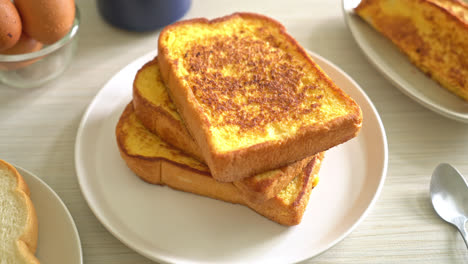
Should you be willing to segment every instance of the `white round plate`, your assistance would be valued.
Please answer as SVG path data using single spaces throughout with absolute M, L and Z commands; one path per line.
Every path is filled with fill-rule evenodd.
M 29 172 L 17 166 L 15 166 L 18 171 L 22 176 L 30 189 L 31 199 L 34 205 L 38 219 L 38 245 L 36 255 L 41 263 L 54 264 L 82 264 L 82 250 L 78 232 L 72 217 L 66 206 L 60 198 L 46 183 L 36 176 Z
M 131 101 L 133 80 L 136 72 L 143 64 L 155 57 L 155 52 L 138 59 L 124 68 L 111 79 L 96 96 L 85 113 L 78 130 L 75 149 L 75 163 L 80 186 L 84 196 L 95 215 L 111 233 L 128 246 L 148 258 L 159 261 L 182 263 L 287 263 L 301 261 L 321 253 L 336 244 L 352 231 L 364 217 L 377 198 L 383 185 L 387 167 L 387 144 L 384 129 L 378 114 L 366 95 L 352 79 L 329 62 L 314 54 L 310 54 L 336 82 L 360 104 L 364 117 L 364 124 L 358 137 L 327 152 L 320 174 L 320 183 L 314 190 L 301 224 L 293 227 L 282 226 L 263 217 L 245 207 L 145 183 L 131 172 L 120 157 L 115 138 L 115 126 L 125 106 Z
M 405 94 L 417 102 L 429 109 L 444 116 L 463 122 L 468 122 L 468 103 L 450 92 L 426 75 L 410 62 L 406 55 L 399 51 L 397 47 L 389 40 L 375 30 L 358 16 L 353 10 L 362 0 L 342 0 L 344 17 L 347 24 L 356 42 L 371 63 L 388 79 Z

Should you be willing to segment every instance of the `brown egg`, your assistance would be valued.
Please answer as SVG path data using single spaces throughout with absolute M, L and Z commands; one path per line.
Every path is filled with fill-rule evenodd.
M 19 39 L 21 35 L 22 29 L 22 25 L 20 17 L 17 10 L 10 0 L 0 0 L 0 51 L 13 47 Z
M 12 47 L 6 50 L 1 51 L 0 54 L 10 55 L 17 54 L 23 54 L 32 52 L 37 51 L 41 49 L 43 45 L 41 43 L 34 39 L 23 33 L 17 43 Z
M 67 34 L 73 23 L 75 16 L 75 7 L 74 0 L 15 0 L 15 4 L 21 16 L 23 25 L 23 31 L 33 38 L 45 44 L 51 44 L 57 41 Z
M 24 54 L 34 52 L 39 50 L 42 48 L 43 44 L 30 37 L 23 33 L 17 43 L 12 47 L 6 50 L 1 51 L 0 54 L 5 55 L 9 55 Z M 32 59 L 28 60 L 24 60 L 19 62 L 4 62 L 0 63 L 0 70 L 15 70 L 29 65 L 35 62 L 41 58 L 42 57 Z

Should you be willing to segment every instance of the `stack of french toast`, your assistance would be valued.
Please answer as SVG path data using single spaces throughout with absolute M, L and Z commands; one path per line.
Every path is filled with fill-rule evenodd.
M 122 157 L 130 169 L 148 183 L 170 186 L 175 189 L 246 206 L 277 223 L 288 226 L 300 223 L 313 188 L 317 185 L 320 166 L 326 150 L 350 140 L 358 134 L 362 124 L 362 113 L 356 102 L 336 86 L 300 45 L 290 36 L 279 22 L 259 14 L 245 13 L 237 13 L 213 20 L 194 19 L 177 22 L 164 28 L 160 34 L 158 45 L 158 56 L 143 66 L 135 76 L 133 87 L 133 99 L 124 110 L 116 127 L 117 143 Z

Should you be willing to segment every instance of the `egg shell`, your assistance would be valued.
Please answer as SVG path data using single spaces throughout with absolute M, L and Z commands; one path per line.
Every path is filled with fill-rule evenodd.
M 67 34 L 72 27 L 75 16 L 75 4 L 73 0 L 15 0 L 16 6 L 21 16 L 24 32 L 33 38 L 45 44 L 52 44 L 59 40 Z
M 22 25 L 19 13 L 13 3 L 9 0 L 0 0 L 0 51 L 13 47 L 19 39 L 21 35 L 22 29 Z

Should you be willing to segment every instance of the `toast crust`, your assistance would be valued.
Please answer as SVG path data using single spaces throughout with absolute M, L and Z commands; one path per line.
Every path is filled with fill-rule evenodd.
M 190 133 L 198 144 L 202 151 L 202 155 L 210 168 L 214 178 L 220 181 L 231 182 L 269 170 L 285 166 L 342 143 L 356 136 L 360 129 L 362 121 L 362 114 L 359 106 L 331 81 L 313 61 L 303 48 L 289 35 L 281 24 L 267 17 L 261 15 L 248 13 L 237 13 L 232 15 L 212 20 L 201 18 L 178 22 L 163 29 L 160 35 L 158 49 L 158 61 L 163 79 L 168 88 L 169 93 L 187 126 Z M 171 47 L 167 45 L 171 32 L 180 27 L 202 25 L 210 26 L 219 23 L 239 19 L 257 20 L 276 30 L 277 38 L 270 39 L 271 44 L 277 42 L 279 46 L 286 45 L 305 66 L 313 77 L 321 83 L 328 93 L 339 99 L 342 108 L 347 110 L 345 114 L 337 114 L 336 118 L 322 122 L 300 123 L 294 132 L 282 134 L 275 140 L 262 140 L 243 146 L 226 150 L 219 147 L 217 135 L 212 133 L 219 127 L 212 123 L 216 115 L 208 114 L 214 110 L 208 106 L 213 97 L 197 97 L 197 92 L 190 86 L 197 81 L 189 82 L 178 73 L 183 71 L 183 58 L 171 56 Z M 256 118 L 251 115 L 252 125 L 248 124 L 246 128 L 234 122 L 243 131 L 235 136 L 247 134 L 256 136 L 258 126 L 254 126 Z M 327 101 L 331 96 L 322 99 L 319 95 L 317 100 Z M 249 62 L 243 61 L 238 63 L 246 66 Z M 230 106 L 221 104 L 222 108 L 230 108 Z M 311 105 L 312 110 L 318 107 Z M 215 102 L 213 107 L 217 108 Z
M 129 138 L 134 138 L 138 136 L 148 138 L 154 137 L 150 131 L 148 131 L 135 118 L 133 105 L 131 102 L 124 110 L 115 128 L 116 139 L 120 154 L 130 168 L 134 168 L 135 173 L 145 181 L 154 184 L 162 184 L 161 167 L 162 162 L 172 163 L 175 162 L 169 155 L 159 155 L 156 153 L 143 153 L 139 149 L 136 153 L 132 148 L 131 143 L 124 141 Z M 186 170 L 193 171 L 200 174 L 209 175 L 209 169 L 202 163 L 196 160 L 192 160 L 191 158 L 185 158 L 191 160 L 191 166 L 186 163 L 181 162 L 177 163 L 181 166 L 185 166 Z M 172 152 L 174 152 L 173 156 L 183 156 L 182 151 L 172 148 L 166 144 L 162 143 L 164 148 L 171 148 Z M 130 134 L 131 130 L 128 129 L 129 126 L 134 127 L 139 125 L 137 134 Z M 146 144 L 156 145 L 154 141 L 149 141 Z M 159 139 L 158 142 L 162 142 Z
M 300 183 L 300 191 L 294 198 L 292 201 L 286 202 L 282 196 L 286 195 L 287 191 L 287 186 L 276 196 L 262 204 L 257 203 L 253 203 L 247 199 L 248 206 L 273 221 L 280 223 L 288 223 L 285 225 L 296 225 L 300 223 L 307 206 L 310 196 L 312 190 L 316 185 L 315 181 L 321 166 L 321 163 L 324 157 L 324 153 L 322 152 L 313 157 L 293 181 Z
M 26 205 L 27 211 L 27 217 L 24 228 L 23 234 L 18 238 L 17 245 L 19 251 L 24 259 L 25 263 L 38 264 L 40 263 L 38 259 L 34 255 L 36 251 L 37 247 L 38 235 L 38 224 L 37 215 L 33 204 L 30 198 L 30 192 L 28 187 L 22 176 L 19 173 L 12 165 L 5 161 L 0 159 L 0 168 L 8 170 L 14 174 L 16 178 L 17 182 L 17 186 L 15 191 L 16 195 L 20 196 Z
M 183 123 L 167 93 L 163 83 L 160 79 L 159 67 L 156 61 L 154 60 L 144 65 L 138 72 L 135 78 L 133 89 L 133 103 L 135 114 L 143 125 L 149 130 L 154 133 L 173 146 L 182 150 L 186 149 L 188 154 L 197 159 L 203 161 L 201 151 Z M 282 190 L 302 169 L 313 157 L 308 157 L 289 165 L 266 173 L 262 173 L 233 182 L 252 202 L 262 202 L 272 198 Z M 148 76 L 155 78 L 154 82 L 150 84 L 144 80 Z M 156 92 L 153 90 L 160 90 Z
M 375 29 L 393 42 L 398 48 L 403 53 L 408 57 L 410 61 L 422 71 L 451 92 L 468 101 L 468 59 L 466 55 L 468 51 L 468 5 L 462 1 L 454 0 L 449 1 L 433 0 L 382 1 L 370 0 L 363 0 L 354 11 Z
M 190 170 L 182 164 L 178 163 L 162 162 L 162 167 L 163 183 L 171 188 L 211 198 L 236 204 L 245 204 L 242 194 L 239 191 L 232 183 L 225 183 L 217 182 L 208 174 L 200 173 L 195 170 Z
M 290 184 L 290 188 L 286 187 L 276 196 L 269 200 L 263 203 L 256 203 L 246 199 L 243 193 L 232 183 L 225 183 L 217 181 L 208 173 L 191 167 L 191 165 L 182 162 L 156 156 L 147 156 L 144 154 L 140 154 L 129 146 L 126 142 L 131 141 L 130 137 L 141 137 L 146 143 L 145 134 L 131 134 L 121 131 L 127 124 L 132 125 L 131 117 L 133 114 L 133 105 L 130 103 L 123 112 L 116 128 L 117 143 L 121 156 L 131 170 L 139 177 L 147 182 L 162 185 L 166 185 L 174 189 L 192 193 L 232 203 L 246 205 L 258 213 L 280 224 L 288 226 L 299 224 L 301 220 L 310 196 L 310 192 L 317 182 L 313 180 L 317 177 L 323 155 L 322 154 L 314 156 L 311 160 Z M 158 148 L 167 148 L 167 151 L 174 151 L 170 145 L 157 144 L 151 147 Z M 159 176 L 154 177 L 158 180 L 152 180 L 151 174 L 159 171 Z M 180 150 L 177 155 L 186 155 Z M 157 137 L 154 133 L 152 137 Z

